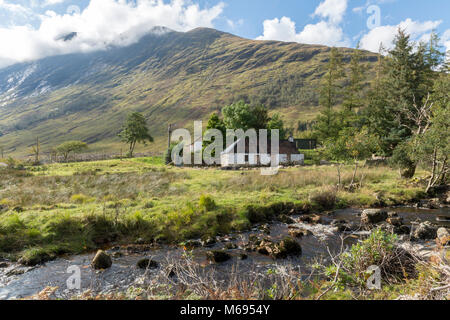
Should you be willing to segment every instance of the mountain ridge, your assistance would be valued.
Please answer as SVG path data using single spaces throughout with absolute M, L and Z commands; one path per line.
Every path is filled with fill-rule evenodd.
M 317 113 L 317 87 L 324 72 L 330 48 L 325 46 L 271 41 L 250 40 L 209 28 L 197 28 L 184 33 L 173 31 L 146 34 L 137 42 L 125 47 L 112 47 L 107 50 L 81 54 L 77 53 L 50 57 L 31 62 L 18 64 L 0 69 L 0 144 L 7 152 L 24 156 L 38 135 L 44 148 L 48 149 L 64 141 L 78 139 L 93 144 L 92 150 L 113 152 L 120 148 L 117 135 L 128 111 L 142 111 L 148 120 L 151 133 L 156 137 L 156 144 L 149 149 L 163 150 L 165 144 L 167 124 L 172 123 L 190 128 L 194 120 L 205 120 L 211 112 L 217 111 L 227 103 L 241 99 L 262 103 L 268 106 L 270 110 L 280 111 L 289 125 L 294 125 L 297 120 L 310 118 Z M 372 67 L 377 58 L 376 54 L 364 51 L 364 60 Z M 347 63 L 353 49 L 340 48 Z

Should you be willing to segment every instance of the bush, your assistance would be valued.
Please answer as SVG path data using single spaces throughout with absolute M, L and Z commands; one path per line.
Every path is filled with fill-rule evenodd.
M 327 210 L 334 209 L 337 202 L 337 192 L 335 188 L 331 187 L 330 187 L 317 192 L 310 195 L 310 201 L 314 204 L 312 205 L 317 205 L 321 208 Z
M 217 207 L 217 206 L 214 200 L 211 196 L 207 195 L 202 195 L 199 200 L 199 207 L 204 210 L 207 211 L 212 211 L 216 209 Z
M 356 285 L 365 286 L 366 279 L 368 278 L 368 269 L 372 266 L 376 266 L 380 268 L 382 277 L 386 282 L 398 282 L 406 278 L 415 276 L 416 272 L 415 266 L 417 261 L 415 257 L 404 249 L 396 245 L 399 238 L 394 234 L 389 234 L 379 229 L 375 229 L 371 234 L 368 239 L 352 246 L 349 252 L 344 253 L 341 258 L 342 267 L 339 272 L 339 283 L 358 284 Z M 332 266 L 327 269 L 330 275 L 335 274 L 336 270 L 335 266 Z
M 82 194 L 76 194 L 71 197 L 71 202 L 78 204 L 83 204 L 95 201 L 95 199 Z

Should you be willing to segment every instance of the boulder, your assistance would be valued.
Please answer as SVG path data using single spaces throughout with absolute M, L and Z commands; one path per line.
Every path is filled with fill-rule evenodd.
M 184 247 L 188 250 L 194 250 L 192 249 L 197 248 L 203 245 L 202 244 L 200 241 L 194 240 L 189 240 L 185 242 Z
M 136 265 L 139 269 L 155 269 L 159 267 L 159 263 L 149 258 L 143 258 L 138 261 Z
M 286 238 L 280 242 L 279 245 L 281 251 L 288 255 L 301 255 L 302 251 L 302 249 L 299 243 L 295 240 L 291 238 Z
M 278 218 L 279 221 L 286 224 L 294 224 L 295 222 L 295 220 L 294 220 L 290 217 L 286 215 L 280 215 Z
M 213 251 L 209 251 L 206 253 L 207 259 L 215 263 L 222 263 L 227 261 L 231 259 L 231 257 L 227 252 L 219 250 L 211 250 Z
M 225 246 L 226 249 L 231 250 L 236 249 L 238 248 L 237 244 L 233 243 L 229 242 L 231 243 L 226 243 Z
M 437 231 L 437 235 L 436 242 L 438 245 L 445 246 L 449 246 L 450 244 L 450 232 L 445 228 L 439 228 Z
M 374 224 L 379 223 L 384 221 L 388 218 L 388 214 L 386 210 L 380 209 L 367 209 L 362 212 L 361 217 L 361 222 L 364 224 Z
M 322 223 L 322 217 L 319 215 L 304 215 L 300 217 L 300 221 L 305 222 L 303 223 L 318 224 Z
M 305 236 L 312 235 L 312 232 L 308 230 L 302 229 L 289 229 L 289 234 L 294 238 L 301 238 Z
M 271 227 L 267 224 L 265 224 L 261 226 L 260 229 L 263 233 L 268 234 L 270 234 L 271 233 L 270 228 Z
M 411 236 L 415 239 L 422 240 L 427 240 L 436 239 L 437 235 L 437 227 L 427 221 L 427 222 L 420 223 L 413 231 Z
M 388 223 L 394 226 L 399 227 L 403 225 L 403 218 L 399 217 L 389 217 L 387 220 Z
M 101 250 L 99 250 L 92 261 L 92 264 L 93 268 L 97 270 L 102 269 L 107 269 L 111 267 L 112 265 L 112 260 L 110 256 L 108 254 Z
M 216 238 L 209 236 L 202 238 L 201 243 L 202 246 L 204 247 L 208 247 L 213 246 L 216 242 Z

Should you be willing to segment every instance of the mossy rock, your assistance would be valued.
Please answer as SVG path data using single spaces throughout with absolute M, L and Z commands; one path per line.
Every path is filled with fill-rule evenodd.
M 143 258 L 138 261 L 136 265 L 139 269 L 156 269 L 159 267 L 159 263 L 149 258 Z
M 231 255 L 224 251 L 218 250 L 211 250 L 213 251 L 208 251 L 206 254 L 208 260 L 213 262 L 216 263 L 222 263 L 227 261 L 231 259 Z
M 112 265 L 112 260 L 110 256 L 108 254 L 101 250 L 99 250 L 93 260 L 92 263 L 93 268 L 97 270 L 103 269 L 107 269 L 111 267 Z

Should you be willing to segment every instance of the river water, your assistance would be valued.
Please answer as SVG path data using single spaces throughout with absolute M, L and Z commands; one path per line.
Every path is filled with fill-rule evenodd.
M 68 298 L 87 290 L 99 293 L 124 292 L 131 286 L 140 284 L 145 278 L 150 279 L 174 261 L 184 261 L 186 253 L 182 247 L 176 246 L 145 247 L 141 253 L 126 247 L 109 249 L 107 252 L 113 255 L 113 264 L 111 268 L 104 271 L 94 271 L 90 265 L 95 253 L 64 257 L 33 268 L 24 267 L 13 264 L 6 268 L 0 268 L 0 300 L 25 298 L 36 294 L 48 287 L 57 287 L 53 297 L 60 298 Z M 302 248 L 302 255 L 284 260 L 274 260 L 269 257 L 253 252 L 246 252 L 243 248 L 250 235 L 267 236 L 258 227 L 249 232 L 221 237 L 216 244 L 208 248 L 199 247 L 194 249 L 190 255 L 191 259 L 197 264 L 206 270 L 211 270 L 224 279 L 232 272 L 245 274 L 254 273 L 265 273 L 269 269 L 281 266 L 288 266 L 298 268 L 299 273 L 305 275 L 309 273 L 311 264 L 322 259 L 329 257 L 328 250 L 332 252 L 340 249 L 342 241 L 337 229 L 329 224 L 332 220 L 345 220 L 351 222 L 359 222 L 361 210 L 353 209 L 337 210 L 329 215 L 323 217 L 324 224 L 311 225 L 300 222 L 299 217 L 294 217 L 297 227 L 309 230 L 313 233 L 298 240 Z M 409 208 L 393 208 L 388 211 L 397 212 L 404 220 L 405 224 L 409 225 L 422 221 L 430 221 L 435 223 L 438 215 L 450 217 L 450 208 L 444 208 L 436 210 L 429 210 Z M 227 251 L 232 255 L 232 259 L 222 264 L 211 264 L 206 259 L 206 250 L 223 248 L 228 244 L 232 244 L 238 247 Z M 67 270 L 75 265 L 81 273 L 81 285 L 80 290 L 68 290 L 67 281 L 72 274 Z M 274 240 L 280 240 L 288 235 L 288 225 L 281 223 L 270 224 L 270 237 Z M 160 263 L 160 268 L 146 271 L 137 268 L 136 263 L 144 257 L 149 257 Z M 346 247 L 358 241 L 359 236 L 365 236 L 366 232 L 356 232 L 353 237 L 348 237 L 344 243 Z M 247 259 L 241 259 L 242 254 L 248 255 Z M 122 254 L 113 254 L 118 251 Z

